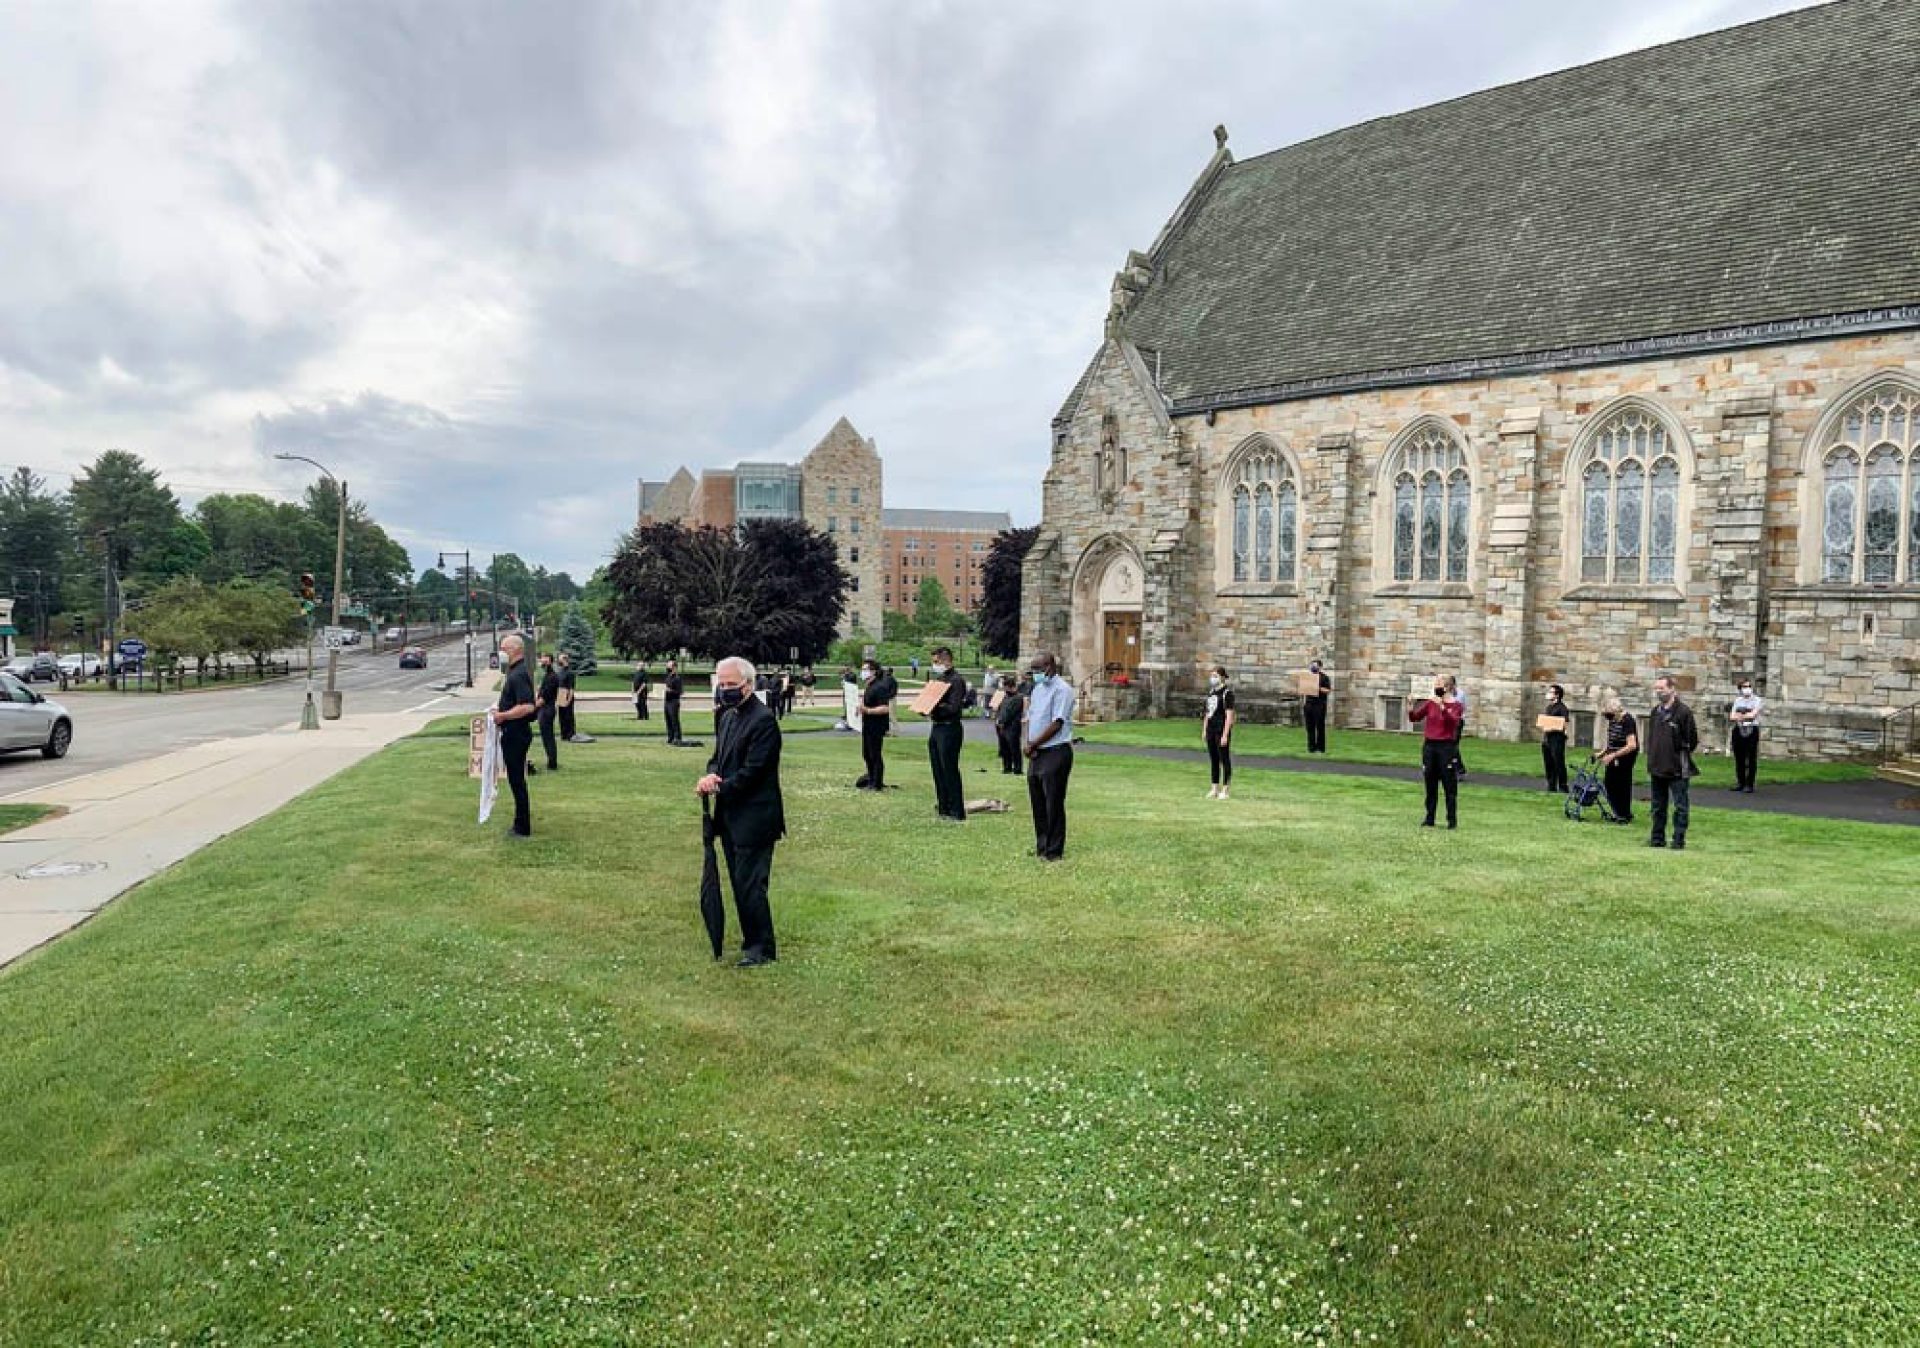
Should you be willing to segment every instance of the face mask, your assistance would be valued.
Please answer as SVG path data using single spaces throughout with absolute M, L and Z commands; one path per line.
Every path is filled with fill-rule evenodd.
M 1220 678 L 1216 676 L 1209 676 L 1208 685 L 1210 689 L 1218 689 L 1221 684 Z
M 1738 691 L 1741 696 L 1744 697 L 1751 696 L 1752 692 L 1751 687 L 1741 687 Z
M 869 669 L 863 669 L 858 676 L 861 682 L 870 682 L 874 676 L 874 672 Z
M 715 698 L 716 704 L 723 708 L 735 708 L 743 703 L 745 696 L 745 689 L 737 686 L 716 688 Z
M 949 671 L 950 667 L 944 664 L 935 664 L 931 666 L 931 673 L 936 676 L 943 676 Z
M 1032 671 L 1030 675 L 1032 682 L 1036 687 L 1042 686 L 1048 681 L 1049 675 L 1042 671 Z

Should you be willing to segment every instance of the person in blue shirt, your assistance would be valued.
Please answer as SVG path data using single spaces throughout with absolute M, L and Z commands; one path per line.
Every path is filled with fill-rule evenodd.
M 1030 764 L 1028 774 L 1029 798 L 1035 832 L 1035 856 L 1054 862 L 1063 858 L 1066 838 L 1066 795 L 1073 759 L 1071 747 L 1074 697 L 1070 684 L 1061 676 L 1055 656 L 1044 651 L 1034 657 L 1030 669 L 1032 689 L 1027 701 L 1024 753 Z

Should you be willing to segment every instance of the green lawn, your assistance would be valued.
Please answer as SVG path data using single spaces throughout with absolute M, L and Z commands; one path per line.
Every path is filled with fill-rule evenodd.
M 568 749 L 566 774 L 536 779 L 533 843 L 475 826 L 463 747 L 440 735 L 407 740 L 144 887 L 0 981 L 0 1343 L 824 1343 L 1247 1342 L 1888 1344 L 1913 1341 L 1920 1288 L 1920 835 L 1912 830 L 1700 809 L 1686 855 L 1648 851 L 1641 831 L 1564 823 L 1548 798 L 1466 789 L 1461 833 L 1417 830 L 1415 789 L 1401 783 L 1245 772 L 1235 802 L 1211 803 L 1193 766 L 1087 757 L 1075 768 L 1068 861 L 1036 863 L 1025 811 L 936 828 L 921 745 L 890 746 L 895 793 L 857 794 L 853 739 L 816 734 L 789 743 L 786 779 L 793 832 L 773 869 L 781 963 L 749 974 L 709 962 L 696 914 L 698 757 L 632 737 Z M 968 792 L 1016 790 L 968 747 Z
M 1329 728 L 1327 758 L 1335 762 L 1418 766 L 1420 741 L 1417 735 L 1382 731 Z M 1138 720 L 1085 726 L 1081 731 L 1089 740 L 1107 744 L 1204 749 L 1199 718 L 1171 720 Z M 1519 743 L 1485 740 L 1468 736 L 1461 749 L 1471 772 L 1492 776 L 1506 775 L 1544 778 L 1540 747 L 1537 742 Z M 1762 758 L 1759 767 L 1759 782 L 1776 784 L 1862 780 L 1873 776 L 1872 765 L 1855 762 L 1799 762 Z M 1231 741 L 1236 754 L 1306 758 L 1305 731 L 1301 728 L 1250 723 L 1236 726 Z M 1698 755 L 1699 786 L 1731 787 L 1734 781 L 1732 759 L 1722 752 Z M 1570 772 L 1586 760 L 1586 753 L 1569 746 Z M 1645 778 L 1644 754 L 1638 776 Z
M 0 804 L 0 835 L 29 826 L 54 813 L 54 807 L 38 804 L 25 803 L 21 804 Z

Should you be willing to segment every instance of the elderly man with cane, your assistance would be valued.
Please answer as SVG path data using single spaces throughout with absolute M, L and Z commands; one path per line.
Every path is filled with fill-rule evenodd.
M 782 739 L 773 711 L 753 696 L 757 672 L 751 663 L 737 656 L 720 660 L 715 672 L 716 749 L 696 787 L 697 794 L 712 799 L 716 832 L 722 844 L 742 934 L 741 967 L 754 967 L 775 961 L 776 945 L 768 895 L 774 845 L 786 832 L 778 769 Z

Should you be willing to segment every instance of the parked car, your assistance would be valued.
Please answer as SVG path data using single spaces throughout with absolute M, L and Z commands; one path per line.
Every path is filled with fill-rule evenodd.
M 399 657 L 399 669 L 426 669 L 428 664 L 427 652 L 423 648 L 415 646 L 406 648 Z
M 68 710 L 59 702 L 46 698 L 9 672 L 0 671 L 0 753 L 38 749 L 47 759 L 59 759 L 67 753 L 72 739 L 72 718 Z
M 59 682 L 60 670 L 57 660 L 50 652 L 17 656 L 6 664 L 5 671 L 23 682 Z
M 58 663 L 69 679 L 92 679 L 98 677 L 102 671 L 102 660 L 96 655 L 84 652 L 65 655 L 60 657 Z
M 396 626 L 388 628 L 384 634 L 382 639 L 389 642 L 399 642 L 404 640 L 406 634 L 404 629 Z

